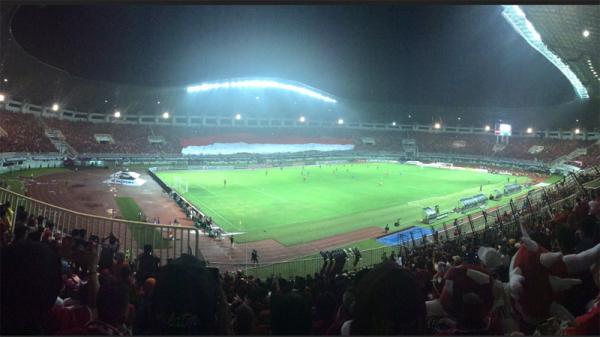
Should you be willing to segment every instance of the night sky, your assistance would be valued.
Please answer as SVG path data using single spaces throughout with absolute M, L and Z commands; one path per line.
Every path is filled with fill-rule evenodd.
M 574 98 L 573 90 L 560 72 L 524 41 L 502 17 L 500 6 L 411 6 L 399 5 L 331 5 L 326 6 L 270 5 L 249 5 L 241 6 L 219 5 L 175 6 L 167 5 L 23 6 L 15 16 L 12 27 L 16 39 L 27 51 L 46 62 L 82 77 L 113 82 L 157 86 L 178 86 L 233 77 L 276 77 L 302 82 L 342 98 L 424 105 L 497 106 L 533 106 L 558 104 Z

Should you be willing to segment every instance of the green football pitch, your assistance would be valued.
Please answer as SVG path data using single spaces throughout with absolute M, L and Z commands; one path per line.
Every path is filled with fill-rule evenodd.
M 419 225 L 423 207 L 439 205 L 441 212 L 449 211 L 458 205 L 458 199 L 479 194 L 483 184 L 483 193 L 488 195 L 495 189 L 503 190 L 503 186 L 507 183 L 508 176 L 463 170 L 454 170 L 388 163 L 366 163 L 362 164 L 348 164 L 260 169 L 224 170 L 186 170 L 160 171 L 156 174 L 168 185 L 173 188 L 210 217 L 227 232 L 236 232 L 236 241 L 245 242 L 267 239 L 274 239 L 285 245 L 292 245 L 311 241 L 372 226 L 383 228 L 387 223 L 391 225 L 399 219 L 402 226 Z M 519 176 L 518 183 L 525 183 L 527 178 Z M 497 203 L 490 202 L 489 207 Z M 513 183 L 516 178 L 509 178 Z

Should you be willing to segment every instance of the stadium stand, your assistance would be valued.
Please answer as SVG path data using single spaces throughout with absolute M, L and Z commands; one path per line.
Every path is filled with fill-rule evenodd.
M 280 128 L 274 127 L 258 128 L 247 127 L 242 129 L 227 127 L 193 127 L 166 125 L 149 125 L 60 120 L 55 118 L 40 118 L 33 115 L 0 112 L 0 125 L 3 129 L 1 140 L 2 152 L 57 152 L 44 133 L 44 129 L 60 131 L 68 144 L 80 153 L 153 154 L 181 154 L 183 141 L 187 139 L 202 138 L 205 143 L 212 139 L 216 142 L 237 142 L 241 139 L 253 139 L 257 141 L 285 137 L 321 138 L 325 142 L 329 139 L 350 139 L 354 143 L 356 151 L 402 153 L 406 151 L 402 144 L 402 139 L 413 139 L 418 153 L 436 153 L 478 156 L 484 157 L 533 161 L 548 163 L 567 155 L 578 149 L 589 148 L 587 155 L 580 156 L 585 167 L 598 163 L 598 145 L 594 141 L 529 137 L 511 137 L 509 143 L 497 144 L 495 136 L 475 133 L 457 133 L 417 131 L 400 132 L 391 130 L 330 129 L 324 137 L 321 129 L 308 127 L 294 128 Z M 17 133 L 11 131 L 17 126 L 25 126 L 24 131 Z M 162 140 L 159 142 L 149 142 L 149 136 Z M 106 137 L 106 141 L 101 141 L 101 137 Z
M 48 152 L 56 152 L 56 150 L 49 140 L 44 135 L 44 129 L 39 123 L 35 116 L 27 114 L 17 114 L 4 112 L 0 114 L 0 126 L 3 131 L 0 135 L 0 153 L 11 152 L 43 153 Z

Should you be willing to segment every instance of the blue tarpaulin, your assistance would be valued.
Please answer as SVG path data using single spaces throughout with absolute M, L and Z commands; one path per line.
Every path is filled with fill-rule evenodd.
M 413 227 L 411 228 L 405 229 L 385 236 L 377 239 L 378 242 L 388 246 L 394 246 L 405 243 L 411 243 L 411 232 L 414 239 L 417 243 L 421 243 L 423 236 L 427 236 L 432 234 L 431 229 L 419 227 Z

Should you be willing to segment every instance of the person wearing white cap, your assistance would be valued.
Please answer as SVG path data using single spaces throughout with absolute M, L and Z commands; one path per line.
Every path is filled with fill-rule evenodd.
M 482 263 L 488 270 L 492 272 L 503 264 L 503 260 L 502 256 L 499 251 L 495 249 L 490 247 L 485 247 L 483 246 L 478 249 L 478 254 L 479 258 Z

